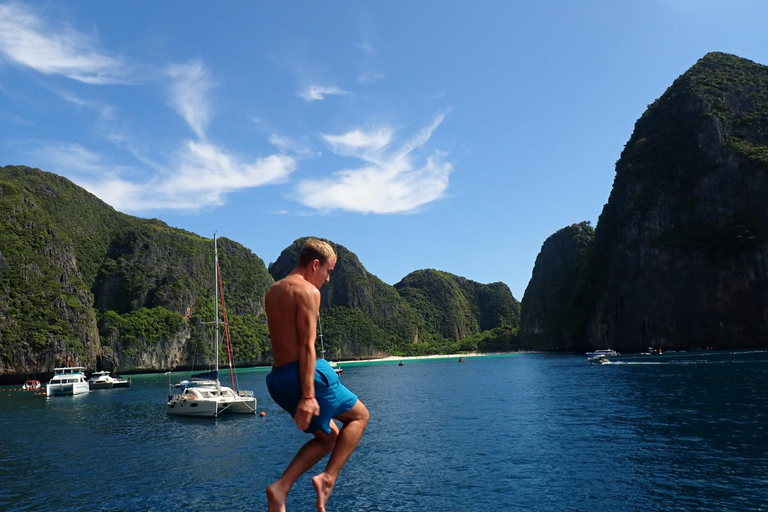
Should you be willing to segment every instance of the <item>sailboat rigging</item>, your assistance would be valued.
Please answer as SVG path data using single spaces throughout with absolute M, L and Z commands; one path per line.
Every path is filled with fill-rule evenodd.
M 319 337 L 321 346 L 321 358 L 325 360 L 325 353 L 323 336 L 322 327 L 322 323 L 320 317 L 318 316 L 319 333 Z M 337 375 L 343 375 L 343 370 L 337 362 L 331 361 L 327 361 Z
M 215 370 L 209 372 L 193 375 L 190 381 L 183 381 L 176 386 L 181 388 L 181 393 L 173 394 L 169 389 L 169 398 L 167 406 L 167 413 L 171 415 L 207 417 L 216 417 L 220 414 L 227 413 L 255 414 L 257 402 L 252 391 L 238 390 L 235 384 L 235 380 L 230 342 L 218 256 L 217 239 L 214 233 L 214 249 L 215 277 L 214 281 L 215 295 L 214 305 L 215 313 Z M 232 387 L 221 386 L 219 379 L 219 299 L 221 304 Z

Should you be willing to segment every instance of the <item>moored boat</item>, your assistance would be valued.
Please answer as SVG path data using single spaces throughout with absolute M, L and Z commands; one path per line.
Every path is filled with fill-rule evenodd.
M 215 349 L 216 359 L 215 370 L 207 373 L 192 376 L 191 381 L 184 381 L 176 385 L 182 389 L 180 393 L 172 393 L 170 388 L 166 412 L 170 415 L 201 417 L 216 417 L 220 414 L 227 413 L 256 414 L 257 401 L 252 391 L 236 390 L 234 373 L 231 355 L 229 335 L 221 283 L 216 237 L 214 234 L 215 292 Z M 221 308 L 229 357 L 230 374 L 232 378 L 232 387 L 222 386 L 219 379 L 219 300 L 221 300 Z
M 131 382 L 130 377 L 126 379 L 112 377 L 109 371 L 100 371 L 93 373 L 88 381 L 89 387 L 92 390 L 120 388 L 131 387 Z
M 614 350 L 610 349 L 600 349 L 591 352 L 587 352 L 586 355 L 589 357 L 594 357 L 602 355 L 605 356 L 617 356 L 620 354 Z
M 38 390 L 42 388 L 42 386 L 39 380 L 35 380 L 31 379 L 26 381 L 22 387 L 23 390 Z
M 86 367 L 63 367 L 54 369 L 54 376 L 50 382 L 46 385 L 46 396 L 59 396 L 76 395 L 89 392 L 89 386 L 84 373 Z

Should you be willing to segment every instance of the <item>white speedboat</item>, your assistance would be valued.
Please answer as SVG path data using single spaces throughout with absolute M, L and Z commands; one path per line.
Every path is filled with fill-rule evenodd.
M 84 373 L 85 367 L 63 367 L 54 369 L 54 376 L 50 382 L 46 385 L 46 396 L 75 395 L 89 392 L 89 386 Z
M 617 356 L 620 354 L 614 350 L 610 349 L 599 349 L 601 350 L 596 350 L 592 352 L 588 352 L 585 354 L 589 357 L 594 357 L 602 355 L 605 356 Z
M 592 357 L 588 358 L 588 362 L 591 364 L 612 364 L 612 363 L 604 354 L 600 354 Z
M 130 387 L 131 383 L 130 378 L 124 379 L 112 377 L 108 371 L 100 371 L 93 373 L 88 381 L 89 387 L 92 390 L 108 389 Z
M 170 377 L 169 381 L 169 394 L 166 412 L 170 415 L 201 417 L 216 417 L 220 414 L 227 413 L 256 414 L 257 402 L 252 391 L 236 390 L 234 373 L 229 346 L 229 336 L 223 298 L 220 288 L 220 274 L 216 238 L 214 234 L 215 290 L 215 345 L 216 363 L 215 370 L 207 373 L 192 376 L 191 381 L 183 381 L 176 386 L 182 390 L 174 394 L 170 388 Z M 232 379 L 232 387 L 222 386 L 219 380 L 219 301 L 221 297 L 222 314 L 228 348 L 230 372 Z

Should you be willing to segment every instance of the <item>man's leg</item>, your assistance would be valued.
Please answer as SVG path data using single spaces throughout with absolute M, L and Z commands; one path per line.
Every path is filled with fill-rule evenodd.
M 319 512 L 325 512 L 325 506 L 330 496 L 340 471 L 358 444 L 367 425 L 369 418 L 369 413 L 366 407 L 358 400 L 350 410 L 336 417 L 343 425 L 340 431 L 328 463 L 324 472 L 312 478 L 313 484 L 317 493 L 317 508 Z
M 321 429 L 314 433 L 315 438 L 306 443 L 299 451 L 280 478 L 266 489 L 269 504 L 268 512 L 285 512 L 285 505 L 288 492 L 297 479 L 305 472 L 333 450 L 339 435 L 339 430 L 335 423 L 331 420 L 331 434 L 326 434 Z

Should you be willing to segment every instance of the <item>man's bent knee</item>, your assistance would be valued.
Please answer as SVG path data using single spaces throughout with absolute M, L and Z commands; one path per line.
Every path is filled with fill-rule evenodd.
M 364 428 L 366 427 L 370 417 L 369 412 L 362 402 L 358 400 L 350 410 L 336 417 L 345 424 L 355 421 L 362 423 Z

